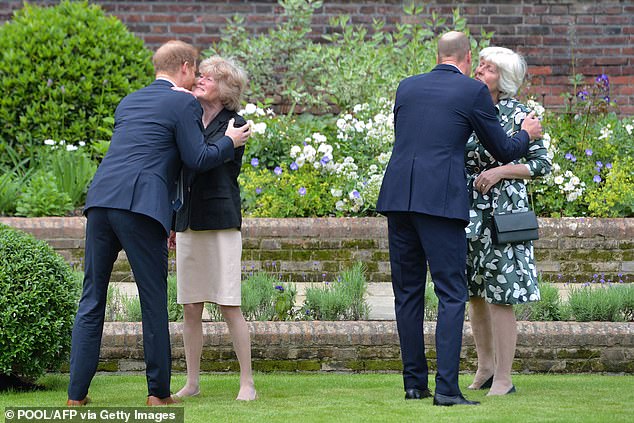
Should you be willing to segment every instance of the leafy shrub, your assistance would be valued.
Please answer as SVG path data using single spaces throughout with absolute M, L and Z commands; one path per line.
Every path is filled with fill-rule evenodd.
M 557 321 L 564 320 L 565 315 L 560 297 L 558 288 L 550 283 L 540 283 L 539 285 L 541 298 L 540 301 L 520 304 L 514 306 L 515 315 L 518 320 L 538 321 Z
M 97 169 L 97 165 L 88 154 L 83 151 L 82 146 L 78 147 L 71 144 L 66 144 L 60 141 L 60 145 L 51 152 L 47 157 L 46 163 L 54 176 L 59 192 L 67 193 L 74 207 L 81 206 L 84 202 L 86 193 L 89 185 Z
M 15 375 L 29 379 L 34 379 L 40 376 L 47 370 L 55 370 L 66 361 L 70 348 L 71 332 L 78 298 L 77 285 L 69 265 L 45 243 L 36 239 L 29 235 L 0 224 L 0 328 L 0 374 Z
M 383 20 L 376 20 L 371 37 L 362 26 L 352 26 L 347 15 L 331 19 L 330 26 L 336 30 L 331 34 L 323 36 L 323 40 L 315 40 L 309 36 L 314 12 L 322 6 L 323 1 L 301 0 L 283 0 L 278 2 L 283 11 L 280 23 L 266 33 L 253 36 L 247 33 L 244 24 L 244 17 L 237 16 L 224 28 L 221 40 L 210 48 L 205 55 L 217 54 L 234 57 L 244 64 L 250 77 L 250 85 L 246 96 L 256 102 L 266 103 L 274 101 L 289 106 L 291 111 L 310 109 L 312 105 L 323 112 L 338 108 L 350 109 L 356 104 L 362 104 L 373 98 L 393 95 L 400 80 L 404 77 L 431 69 L 435 64 L 436 44 L 434 38 L 437 33 L 448 28 L 469 32 L 465 20 L 456 8 L 450 24 L 433 12 L 430 20 L 419 19 L 425 7 L 412 5 L 404 7 L 404 14 L 414 17 L 411 21 L 424 22 L 414 24 L 406 23 L 398 25 L 393 32 L 385 31 Z M 487 45 L 492 35 L 483 31 L 479 45 L 474 39 L 471 46 L 476 50 Z
M 122 97 L 150 82 L 152 77 L 151 52 L 144 47 L 142 40 L 134 36 L 116 17 L 106 16 L 100 8 L 85 1 L 72 1 L 64 0 L 54 7 L 40 7 L 25 3 L 23 8 L 17 11 L 11 21 L 0 26 L 0 83 L 7 94 L 0 97 L 0 140 L 23 152 L 49 138 L 89 142 L 106 138 L 112 128 L 111 116 Z
M 73 209 L 73 204 L 70 197 L 67 193 L 59 191 L 53 173 L 42 168 L 32 175 L 17 202 L 16 211 L 16 215 L 29 217 L 50 216 L 62 216 Z
M 632 315 L 632 299 L 634 296 L 634 286 L 630 285 L 621 285 L 595 286 L 585 283 L 583 287 L 572 289 L 568 301 L 572 317 L 577 321 L 624 321 L 626 317 L 631 319 Z
M 257 272 L 250 275 L 242 282 L 241 291 L 241 295 L 242 303 L 241 308 L 246 320 L 255 320 L 259 321 L 274 320 L 286 320 L 291 316 L 296 294 L 296 290 L 294 285 L 281 283 L 277 278 L 264 272 Z
M 351 269 L 342 272 L 336 282 L 330 283 L 326 283 L 322 286 L 311 287 L 307 289 L 305 294 L 306 298 L 303 308 L 303 314 L 308 318 L 316 320 L 358 320 L 367 319 L 369 312 L 369 307 L 365 301 L 364 297 L 367 290 L 367 282 L 364 275 L 364 265 L 358 261 Z

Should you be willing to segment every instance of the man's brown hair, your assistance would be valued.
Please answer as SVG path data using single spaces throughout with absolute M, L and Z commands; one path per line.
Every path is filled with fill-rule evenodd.
M 190 44 L 177 40 L 171 40 L 160 46 L 153 56 L 152 60 L 156 73 L 162 73 L 175 74 L 183 64 L 187 62 L 192 66 L 196 66 L 196 62 L 198 57 L 198 51 Z

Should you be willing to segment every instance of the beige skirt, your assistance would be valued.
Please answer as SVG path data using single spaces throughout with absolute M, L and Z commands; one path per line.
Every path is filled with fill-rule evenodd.
M 177 299 L 177 303 L 186 304 L 205 302 L 212 302 L 220 305 L 235 306 L 241 305 L 241 254 L 242 250 L 241 233 L 238 229 L 195 231 L 176 232 Z

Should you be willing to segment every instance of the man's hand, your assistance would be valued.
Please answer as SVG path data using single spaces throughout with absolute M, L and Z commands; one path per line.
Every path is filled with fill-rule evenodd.
M 535 113 L 533 110 L 524 120 L 521 126 L 521 129 L 526 131 L 529 135 L 531 140 L 538 139 L 542 137 L 542 127 L 540 121 L 535 117 Z
M 251 134 L 251 128 L 249 122 L 240 127 L 234 127 L 235 118 L 233 118 L 229 121 L 227 130 L 225 131 L 225 135 L 231 138 L 233 142 L 235 148 L 245 145 L 247 140 Z

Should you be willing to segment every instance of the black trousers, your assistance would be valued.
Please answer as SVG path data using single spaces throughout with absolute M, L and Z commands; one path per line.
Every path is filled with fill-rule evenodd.
M 395 297 L 395 309 L 402 356 L 404 385 L 405 389 L 415 388 L 423 389 L 428 387 L 428 369 L 425 352 L 423 325 L 427 263 L 433 280 L 435 292 L 439 299 L 437 323 L 435 336 L 437 356 L 436 393 L 447 395 L 460 395 L 458 380 L 465 306 L 468 296 L 466 276 L 466 257 L 467 245 L 463 222 L 459 220 L 409 212 L 387 213 L 389 247 L 393 288 Z
M 124 210 L 104 208 L 90 208 L 87 214 L 87 219 L 83 291 L 73 329 L 70 364 L 70 381 L 68 392 L 68 399 L 79 400 L 85 398 L 97 368 L 103 329 L 107 290 L 114 262 L 121 249 L 125 251 L 136 281 L 142 310 L 143 343 L 148 389 L 148 394 L 163 398 L 170 396 L 171 358 L 167 304 L 167 237 L 164 229 L 159 222 L 147 216 Z

